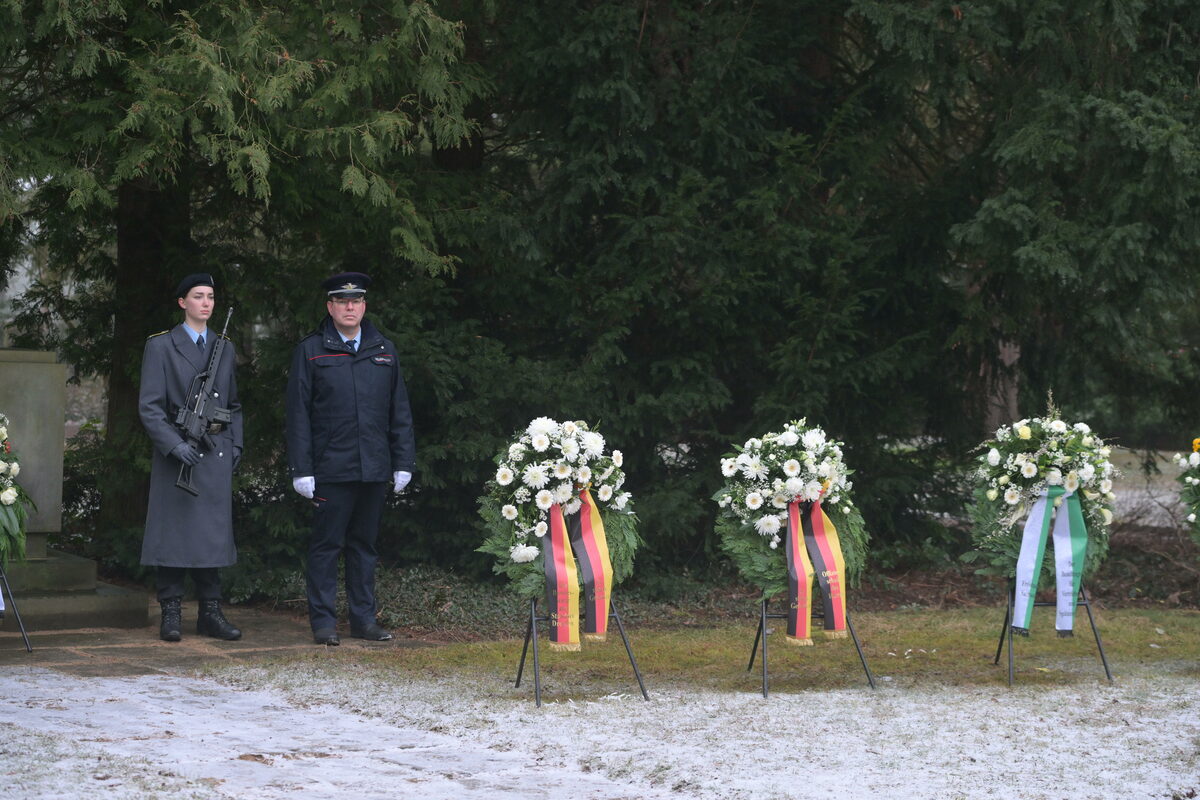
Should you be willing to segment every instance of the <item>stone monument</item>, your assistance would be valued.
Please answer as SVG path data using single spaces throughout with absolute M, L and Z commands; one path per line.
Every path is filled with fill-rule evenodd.
M 97 581 L 96 562 L 48 548 L 48 537 L 61 532 L 65 406 L 67 366 L 56 362 L 55 353 L 0 348 L 0 411 L 8 417 L 10 442 L 20 456 L 21 472 L 18 480 L 37 506 L 27 521 L 26 562 L 10 562 L 6 569 L 19 611 L 28 631 L 85 627 L 140 627 L 148 624 L 149 599 L 146 591 L 131 591 Z M 8 613 L 0 626 L 1 631 L 17 631 L 15 616 Z

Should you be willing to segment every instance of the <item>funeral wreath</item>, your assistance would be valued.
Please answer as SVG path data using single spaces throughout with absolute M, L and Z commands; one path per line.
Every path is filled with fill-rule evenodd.
M 1115 468 L 1109 459 L 1111 449 L 1083 422 L 1068 424 L 1052 406 L 1045 417 L 1023 419 L 997 429 L 994 438 L 981 443 L 974 473 L 974 498 L 969 508 L 975 550 L 965 555 L 963 559 L 980 563 L 979 573 L 1011 577 L 1015 574 L 1023 537 L 1022 520 L 1037 508 L 1040 499 L 1050 497 L 1055 508 L 1061 510 L 1069 497 L 1077 497 L 1088 537 L 1083 565 L 1083 575 L 1091 574 L 1108 552 L 1109 530 L 1113 517 Z M 1053 551 L 1046 547 L 1040 570 L 1047 576 L 1053 573 Z
M 17 455 L 13 450 L 8 434 L 9 421 L 5 415 L 0 414 L 0 564 L 4 564 L 11 558 L 24 558 L 25 538 L 25 525 L 28 515 L 28 508 L 33 506 L 32 500 L 16 480 L 20 472 L 20 463 Z
M 836 530 L 845 566 L 845 580 L 851 585 L 856 584 L 865 563 L 868 537 L 864 520 L 850 496 L 852 471 L 843 462 L 842 443 L 829 438 L 821 427 L 807 425 L 805 418 L 788 423 L 782 430 L 751 439 L 721 459 L 720 467 L 725 483 L 713 497 L 719 507 L 716 529 L 722 546 L 745 579 L 762 589 L 764 599 L 788 590 L 789 573 L 784 554 L 784 537 L 788 535 L 789 507 L 795 502 L 809 509 L 819 504 Z
M 608 450 L 604 437 L 583 421 L 560 422 L 541 416 L 517 433 L 495 460 L 496 468 L 478 501 L 480 514 L 489 533 L 478 550 L 495 556 L 494 571 L 511 579 L 511 587 L 523 597 L 538 597 L 546 592 L 546 538 L 557 513 L 568 519 L 584 510 L 584 503 L 590 499 L 599 515 L 611 565 L 613 585 L 630 576 L 639 540 L 631 494 L 624 490 L 623 456 L 620 450 Z

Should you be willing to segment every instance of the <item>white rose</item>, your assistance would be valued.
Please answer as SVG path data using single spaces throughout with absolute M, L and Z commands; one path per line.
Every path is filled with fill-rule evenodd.
M 1068 427 L 1066 423 L 1060 419 L 1049 422 L 1049 426 L 1050 430 L 1056 433 L 1063 433 L 1067 431 Z
M 1085 434 L 1090 433 L 1091 429 L 1086 423 L 1080 422 L 1073 426 L 1075 430 Z
M 991 448 L 987 455 L 987 460 L 988 464 L 994 467 L 999 465 L 1001 460 L 1001 456 L 999 452 L 996 448 Z
M 1046 479 L 1048 485 L 1061 485 L 1063 482 L 1063 475 L 1061 471 L 1055 468 L 1048 471 Z
M 554 420 L 547 417 L 540 417 L 533 420 L 527 427 L 527 432 L 531 437 L 535 437 L 539 435 L 549 436 L 552 432 L 556 432 L 559 428 L 559 424 Z
M 783 446 L 790 447 L 795 446 L 799 441 L 799 437 L 793 430 L 787 430 L 778 436 L 778 440 Z
M 1113 484 L 1110 479 L 1104 478 L 1106 479 L 1101 480 L 1099 486 L 1101 492 L 1105 494 L 1111 492 Z
M 1188 457 L 1188 463 L 1192 466 L 1200 466 L 1200 452 L 1192 452 Z
M 512 561 L 518 563 L 524 563 L 532 561 L 538 556 L 539 552 L 538 547 L 530 545 L 514 545 L 510 551 L 510 556 Z
M 6 475 L 8 470 L 9 465 L 8 462 L 0 461 L 0 475 Z
M 11 505 L 16 502 L 18 495 L 16 488 L 10 487 L 0 492 L 0 503 L 7 505 Z
M 998 498 L 999 493 L 997 489 L 992 488 L 987 490 L 986 494 L 988 501 L 994 501 Z
M 1187 521 L 1190 523 L 1194 523 L 1195 522 L 1197 517 L 1195 513 L 1190 513 L 1187 517 Z
M 759 518 L 755 523 L 755 528 L 758 533 L 762 535 L 773 535 L 779 531 L 780 527 L 780 520 L 774 515 L 769 515 Z

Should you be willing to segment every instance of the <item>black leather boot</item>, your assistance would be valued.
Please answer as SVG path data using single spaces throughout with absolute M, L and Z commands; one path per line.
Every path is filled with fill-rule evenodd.
M 177 597 L 160 601 L 161 614 L 160 637 L 163 641 L 176 642 L 181 641 L 181 599 Z
M 219 600 L 201 600 L 199 606 L 199 613 L 197 623 L 197 633 L 224 640 L 239 640 L 242 635 L 241 631 L 229 623 L 222 613 Z

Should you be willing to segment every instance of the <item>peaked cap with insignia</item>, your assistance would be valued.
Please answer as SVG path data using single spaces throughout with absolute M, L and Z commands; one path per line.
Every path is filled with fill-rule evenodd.
M 322 282 L 322 287 L 327 293 L 330 298 L 341 298 L 360 297 L 364 296 L 371 282 L 370 276 L 359 272 L 347 272 L 335 275 Z

